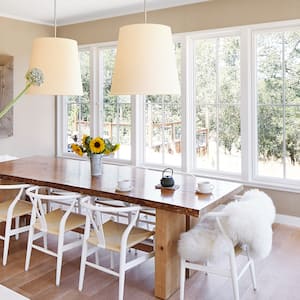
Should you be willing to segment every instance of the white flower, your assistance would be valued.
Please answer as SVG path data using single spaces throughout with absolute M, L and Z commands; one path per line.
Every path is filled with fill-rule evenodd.
M 43 73 L 40 69 L 36 68 L 33 68 L 26 73 L 25 77 L 28 83 L 29 83 L 35 86 L 40 86 L 44 81 L 44 77 Z
M 13 99 L 4 107 L 2 111 L 0 111 L 0 119 L 8 112 L 19 99 L 22 95 L 24 95 L 27 90 L 33 85 L 36 86 L 40 86 L 44 81 L 44 77 L 43 73 L 40 69 L 36 68 L 33 68 L 26 73 L 25 77 L 27 81 L 25 88 Z

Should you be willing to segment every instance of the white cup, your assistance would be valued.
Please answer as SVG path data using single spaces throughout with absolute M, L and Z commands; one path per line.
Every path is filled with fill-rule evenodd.
M 127 190 L 131 188 L 131 181 L 129 180 L 122 180 L 118 181 L 118 188 L 121 190 Z
M 202 193 L 209 193 L 214 189 L 214 185 L 212 184 L 208 181 L 204 181 L 202 182 L 198 182 L 198 191 Z

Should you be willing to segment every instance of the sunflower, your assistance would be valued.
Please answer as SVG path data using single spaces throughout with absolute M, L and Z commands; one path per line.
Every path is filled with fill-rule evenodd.
M 87 144 L 87 140 L 88 136 L 84 134 L 82 137 L 82 145 L 86 146 Z
M 74 151 L 77 155 L 82 156 L 83 156 L 83 152 L 80 146 L 76 144 L 72 144 L 71 146 L 73 153 Z
M 89 144 L 91 152 L 94 153 L 102 153 L 105 149 L 105 143 L 103 139 L 99 137 L 95 137 L 97 138 L 92 139 Z

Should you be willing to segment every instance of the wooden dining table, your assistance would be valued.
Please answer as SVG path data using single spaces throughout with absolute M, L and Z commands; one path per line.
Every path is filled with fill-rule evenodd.
M 160 189 L 156 187 L 159 183 L 162 175 L 161 171 L 153 170 L 137 167 L 103 163 L 103 174 L 99 176 L 91 176 L 89 161 L 83 160 L 38 156 L 0 162 L 0 178 L 37 185 L 57 188 L 93 196 L 119 200 L 150 207 L 156 209 L 155 272 L 155 296 L 162 299 L 168 299 L 179 287 L 179 257 L 177 253 L 177 242 L 180 236 L 188 228 L 190 217 L 198 217 L 202 214 L 211 210 L 217 206 L 231 200 L 234 195 L 242 191 L 243 186 L 238 183 L 221 180 L 209 180 L 214 187 L 211 193 L 203 194 L 196 192 L 197 182 L 207 179 L 182 173 L 174 173 L 173 177 L 178 188 L 173 190 L 169 189 Z M 127 192 L 116 191 L 117 181 L 126 179 L 131 180 L 133 188 Z

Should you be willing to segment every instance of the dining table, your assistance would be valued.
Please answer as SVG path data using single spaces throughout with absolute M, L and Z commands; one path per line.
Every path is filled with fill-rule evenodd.
M 155 275 L 154 292 L 155 296 L 161 299 L 167 299 L 179 289 L 180 260 L 177 251 L 177 244 L 181 233 L 187 230 L 190 225 L 190 218 L 197 218 L 221 204 L 231 201 L 233 196 L 243 191 L 243 185 L 237 182 L 204 178 L 185 173 L 174 173 L 175 186 L 171 188 L 163 188 L 159 186 L 162 175 L 161 170 L 150 169 L 128 165 L 120 165 L 109 163 L 103 163 L 101 176 L 91 176 L 90 164 L 88 160 L 42 156 L 32 156 L 4 162 L 0 162 L 0 179 L 10 180 L 14 181 L 66 190 L 92 196 L 123 201 L 156 209 L 155 240 Z M 197 183 L 204 180 L 210 182 L 213 187 L 212 191 L 204 194 L 197 191 Z M 132 187 L 129 191 L 124 192 L 117 190 L 117 183 L 121 180 L 130 180 Z

